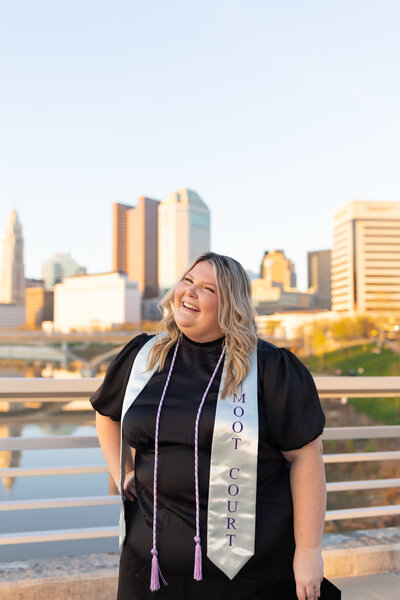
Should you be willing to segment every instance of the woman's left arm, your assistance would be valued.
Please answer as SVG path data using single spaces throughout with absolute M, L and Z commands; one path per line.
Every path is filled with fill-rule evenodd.
M 298 600 L 314 600 L 320 597 L 320 586 L 323 576 L 323 563 L 321 550 L 326 504 L 326 494 L 325 471 L 322 456 L 322 442 L 321 436 L 299 449 L 281 452 L 291 464 L 290 480 L 294 514 L 294 535 L 296 544 L 293 567 L 296 583 L 296 591 Z

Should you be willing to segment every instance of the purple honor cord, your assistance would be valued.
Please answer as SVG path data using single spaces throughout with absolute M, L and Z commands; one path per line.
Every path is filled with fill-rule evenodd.
M 168 585 L 160 570 L 158 559 L 158 553 L 156 545 L 157 511 L 157 486 L 158 464 L 158 450 L 159 426 L 161 411 L 164 400 L 173 369 L 177 353 L 182 337 L 181 333 L 176 344 L 168 375 L 164 387 L 159 405 L 156 419 L 155 436 L 155 450 L 154 469 L 153 492 L 153 546 L 151 551 L 152 559 L 150 589 L 152 591 L 156 591 L 160 589 L 160 576 L 164 585 Z M 195 426 L 195 485 L 196 507 L 196 534 L 194 538 L 195 544 L 194 580 L 202 581 L 202 559 L 200 529 L 200 512 L 199 489 L 198 464 L 198 437 L 200 417 L 205 400 L 225 353 L 226 347 L 224 346 L 216 366 L 205 391 L 198 409 Z

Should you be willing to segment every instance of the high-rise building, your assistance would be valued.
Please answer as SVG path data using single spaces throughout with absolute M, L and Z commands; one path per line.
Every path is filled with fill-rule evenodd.
M 400 313 L 400 202 L 368 201 L 352 201 L 336 211 L 334 215 L 334 241 L 332 253 L 332 310 L 340 312 L 367 314 L 371 312 L 389 312 Z
M 86 274 L 86 268 L 79 265 L 72 257 L 69 253 L 57 253 L 44 263 L 42 269 L 43 279 L 45 283 L 44 287 L 48 290 L 53 289 L 54 285 L 62 282 L 64 278 L 80 274 Z
M 308 288 L 314 288 L 317 296 L 316 299 L 316 308 L 322 308 L 331 309 L 331 250 L 311 251 L 307 253 L 308 273 Z
M 53 309 L 54 299 L 52 290 L 47 290 L 42 287 L 32 287 L 30 288 L 26 288 L 26 298 L 25 302 L 26 308 L 26 323 L 30 328 L 40 327 L 43 321 L 53 321 Z
M 128 232 L 128 217 L 129 211 L 135 207 L 117 203 L 113 203 L 112 208 L 112 271 L 117 272 L 127 273 L 128 269 L 127 258 L 128 250 L 127 246 Z
M 196 192 L 188 189 L 180 189 L 171 194 L 167 199 L 160 204 L 158 213 L 159 219 L 159 285 L 162 290 L 170 288 L 179 278 L 188 266 L 196 257 L 210 249 L 210 213 L 208 207 Z
M 112 265 L 113 270 L 126 273 L 131 281 L 137 281 L 143 298 L 155 298 L 158 294 L 158 211 L 159 201 L 145 197 L 139 197 L 136 207 L 114 203 L 112 208 L 113 220 Z
M 261 264 L 260 278 L 266 280 L 267 284 L 272 287 L 275 284 L 281 284 L 282 288 L 292 288 L 296 287 L 296 276 L 294 268 L 294 263 L 286 257 L 283 250 L 273 250 L 271 251 L 266 251 Z
M 316 294 L 315 290 L 309 290 L 306 292 L 299 291 L 296 287 L 296 276 L 293 262 L 286 257 L 283 250 L 271 250 L 265 252 L 264 256 L 261 263 L 260 274 L 260 278 L 255 278 L 251 281 L 252 291 L 252 299 L 258 315 L 267 315 L 277 312 L 314 310 L 316 305 Z
M 8 304 L 13 303 L 24 307 L 25 299 L 24 253 L 23 246 L 22 227 L 15 210 L 12 210 L 10 214 L 4 230 L 1 278 L 0 291 L 0 302 Z

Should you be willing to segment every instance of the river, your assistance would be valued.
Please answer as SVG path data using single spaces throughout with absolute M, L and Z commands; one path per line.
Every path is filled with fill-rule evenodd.
M 107 473 L 94 474 L 22 477 L 10 479 L 2 478 L 0 486 L 0 501 L 105 495 L 109 494 L 110 479 Z M 119 510 L 118 506 L 60 508 L 10 511 L 1 513 L 0 533 L 103 526 L 117 524 Z M 73 555 L 94 552 L 117 551 L 117 540 L 113 538 L 83 540 L 0 546 L 0 561 L 19 560 L 60 555 Z M 25 450 L 21 452 L 0 453 L 1 466 L 37 467 L 42 466 L 72 466 L 85 464 L 100 465 L 105 463 L 99 448 L 85 448 L 87 449 Z M 83 424 L 69 422 L 67 416 L 62 424 L 55 424 L 43 417 L 40 423 L 22 423 L 15 425 L 0 424 L 0 437 L 41 437 L 61 435 L 86 436 L 95 435 L 94 416 L 82 416 L 80 420 Z
M 21 510 L 1 512 L 0 525 L 0 533 L 8 533 L 104 526 L 117 526 L 119 514 L 119 506 L 100 506 L 98 507 L 87 507 Z M 110 493 L 110 479 L 107 473 L 94 474 L 47 476 L 34 476 L 11 478 L 1 478 L 0 468 L 0 501 L 60 498 L 87 496 L 106 495 Z M 96 435 L 94 416 L 94 412 L 84 411 L 80 413 L 49 415 L 44 412 L 11 418 L 6 412 L 0 413 L 0 437 L 45 437 L 61 435 L 83 436 Z M 0 546 L 0 562 L 6 561 L 114 551 L 118 551 L 118 542 L 116 537 L 90 540 L 75 540 L 59 542 L 46 542 Z M 83 449 L 29 450 L 9 452 L 0 452 L 0 467 L 72 466 L 85 464 L 96 465 L 104 465 L 104 460 L 100 448 L 87 448 Z M 14 365 L 10 362 L 0 367 L 0 377 L 48 376 L 79 377 L 81 372 L 71 369 L 60 369 L 51 364 Z

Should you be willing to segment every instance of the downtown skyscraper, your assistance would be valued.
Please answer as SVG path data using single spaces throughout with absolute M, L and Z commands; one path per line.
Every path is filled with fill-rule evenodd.
M 325 250 L 311 251 L 307 252 L 308 280 L 308 288 L 314 288 L 317 295 L 316 302 L 316 308 L 321 309 L 321 308 L 331 310 L 331 252 L 330 248 Z
M 334 216 L 334 241 L 332 255 L 332 311 L 364 314 L 374 312 L 385 312 L 400 314 L 400 202 L 360 201 L 352 201 L 337 210 Z
M 112 270 L 126 273 L 131 281 L 137 281 L 143 298 L 150 298 L 158 296 L 158 211 L 159 201 L 145 197 L 139 197 L 136 207 L 117 203 L 112 204 Z
M 165 201 L 161 202 L 158 212 L 159 249 L 158 253 L 159 261 L 159 285 L 161 290 L 169 289 L 182 275 L 184 271 L 195 258 L 204 252 L 210 250 L 210 213 L 208 207 L 196 192 L 188 189 L 180 189 L 171 194 Z
M 7 304 L 15 304 L 23 306 L 25 302 L 24 252 L 24 248 L 22 231 L 22 227 L 17 214 L 15 210 L 12 210 L 7 221 L 4 231 L 2 249 L 1 279 L 0 284 L 0 302 Z

